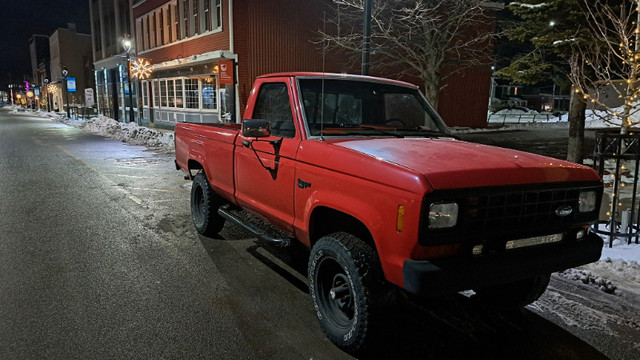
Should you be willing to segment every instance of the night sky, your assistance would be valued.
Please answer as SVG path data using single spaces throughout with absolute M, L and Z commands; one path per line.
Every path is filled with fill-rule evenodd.
M 0 0 L 0 79 L 10 77 L 14 81 L 22 80 L 24 74 L 31 74 L 29 47 L 28 41 L 33 34 L 50 36 L 58 28 L 66 28 L 68 23 L 76 23 L 78 32 L 90 34 L 89 13 L 89 0 L 28 0 L 24 1 L 8 0 Z

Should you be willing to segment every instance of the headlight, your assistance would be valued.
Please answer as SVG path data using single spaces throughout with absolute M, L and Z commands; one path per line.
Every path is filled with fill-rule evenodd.
M 597 195 L 595 191 L 584 191 L 579 194 L 579 212 L 590 212 L 595 210 L 597 201 Z
M 458 203 L 432 203 L 429 208 L 429 229 L 440 229 L 453 227 L 457 224 L 458 210 Z

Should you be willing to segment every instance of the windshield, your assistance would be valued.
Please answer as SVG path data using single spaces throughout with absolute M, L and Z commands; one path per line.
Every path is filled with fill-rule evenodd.
M 306 120 L 312 136 L 329 135 L 350 135 L 419 136 L 450 135 L 451 133 L 438 115 L 428 104 L 424 98 L 416 89 L 382 83 L 339 79 L 303 79 L 299 81 Z

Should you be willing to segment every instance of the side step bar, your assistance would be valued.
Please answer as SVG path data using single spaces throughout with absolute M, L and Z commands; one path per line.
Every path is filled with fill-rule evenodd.
M 227 205 L 219 208 L 217 213 L 234 224 L 239 226 L 252 233 L 261 240 L 276 245 L 280 247 L 286 247 L 291 245 L 291 238 L 275 238 L 266 233 L 265 231 L 251 224 L 245 222 L 240 218 L 231 213 L 230 207 Z

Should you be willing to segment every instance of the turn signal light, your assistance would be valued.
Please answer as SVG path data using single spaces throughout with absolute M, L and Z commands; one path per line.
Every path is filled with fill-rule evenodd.
M 401 232 L 403 231 L 404 224 L 404 220 L 405 210 L 404 206 L 400 205 L 398 206 L 397 215 L 397 220 L 396 231 L 400 233 Z

